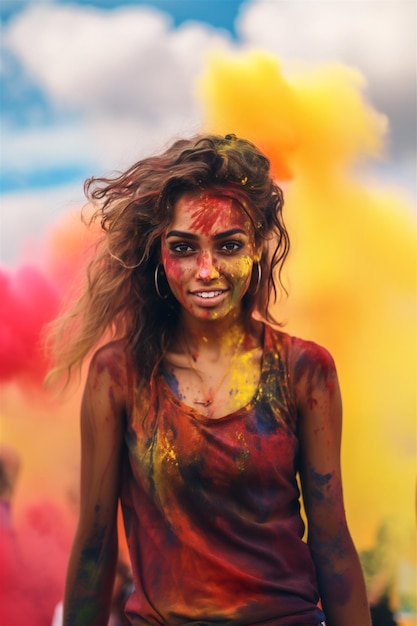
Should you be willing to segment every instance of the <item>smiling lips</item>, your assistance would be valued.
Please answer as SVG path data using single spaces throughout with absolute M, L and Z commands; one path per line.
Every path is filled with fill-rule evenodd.
M 222 290 L 216 289 L 218 290 L 197 291 L 190 292 L 195 296 L 208 300 L 218 297 L 225 293 L 226 293 L 227 290 Z

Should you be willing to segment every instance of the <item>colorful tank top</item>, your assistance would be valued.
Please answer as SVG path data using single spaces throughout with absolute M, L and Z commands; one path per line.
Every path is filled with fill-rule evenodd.
M 207 418 L 181 401 L 170 388 L 162 374 L 155 377 L 147 400 L 137 399 L 128 421 L 126 433 L 127 453 L 122 488 L 122 504 L 135 588 L 127 603 L 126 612 L 133 625 L 206 626 L 211 625 L 268 626 L 316 625 L 325 617 L 317 606 L 318 594 L 315 570 L 308 546 L 303 540 L 304 525 L 300 515 L 299 492 L 296 477 L 298 462 L 297 413 L 291 389 L 292 362 L 302 350 L 305 342 L 265 326 L 264 349 L 260 381 L 253 399 L 247 406 L 220 419 Z

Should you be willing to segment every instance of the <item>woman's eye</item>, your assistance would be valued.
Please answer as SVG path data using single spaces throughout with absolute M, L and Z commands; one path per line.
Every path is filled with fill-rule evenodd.
M 193 251 L 193 249 L 189 244 L 185 243 L 175 243 L 177 244 L 172 244 L 170 247 L 171 251 L 178 254 L 185 254 Z
M 228 253 L 236 252 L 242 248 L 242 243 L 237 241 L 228 241 L 224 243 L 223 243 L 221 247 L 221 250 L 225 251 Z

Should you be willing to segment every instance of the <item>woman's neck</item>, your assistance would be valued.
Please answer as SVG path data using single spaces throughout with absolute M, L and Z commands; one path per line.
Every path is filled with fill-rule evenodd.
M 190 315 L 187 311 L 183 311 L 179 318 L 178 326 L 181 332 L 188 335 L 198 341 L 205 341 L 201 339 L 204 336 L 208 338 L 213 342 L 220 341 L 222 336 L 231 332 L 235 329 L 244 327 L 243 316 L 239 311 L 232 311 L 226 316 L 219 319 L 214 319 L 206 320 Z
M 219 418 L 246 405 L 253 396 L 260 379 L 262 356 L 263 324 L 258 321 L 246 323 L 240 318 L 228 324 L 221 323 L 199 324 L 179 324 L 169 351 L 165 355 L 165 368 L 175 382 L 175 387 L 180 398 L 187 404 L 194 407 L 208 417 Z
M 176 344 L 179 352 L 187 352 L 195 357 L 205 355 L 211 360 L 216 360 L 221 355 L 233 353 L 237 345 L 243 346 L 247 349 L 250 344 L 256 343 L 261 332 L 258 323 L 254 320 L 252 324 L 247 323 L 240 314 L 232 319 L 227 318 L 208 322 L 201 322 L 200 320 L 180 318 L 176 335 Z

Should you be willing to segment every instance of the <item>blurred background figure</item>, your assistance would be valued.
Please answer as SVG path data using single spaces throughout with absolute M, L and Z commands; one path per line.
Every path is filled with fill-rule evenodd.
M 14 449 L 7 445 L 0 443 L 0 531 L 11 531 L 13 526 L 12 521 L 12 501 L 20 469 L 20 458 L 18 454 Z
M 359 554 L 365 577 L 373 626 L 415 626 L 415 601 L 416 597 L 415 574 L 415 567 L 413 561 L 414 529 L 410 530 L 401 519 L 393 515 L 382 520 L 377 530 L 373 545 Z
M 392 610 L 391 610 L 388 596 L 384 594 L 377 602 L 371 605 L 371 617 L 373 626 L 398 626 L 397 620 L 396 622 Z

